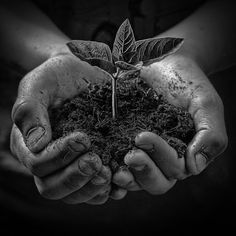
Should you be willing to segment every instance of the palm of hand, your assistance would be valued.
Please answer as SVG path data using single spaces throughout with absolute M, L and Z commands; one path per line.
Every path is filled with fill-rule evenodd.
M 178 179 L 183 179 L 193 174 L 198 174 L 217 156 L 224 150 L 227 145 L 227 137 L 224 122 L 223 105 L 219 96 L 202 71 L 194 61 L 183 56 L 175 55 L 171 55 L 163 60 L 142 69 L 141 75 L 157 92 L 161 94 L 173 105 L 182 107 L 189 111 L 194 120 L 196 130 L 196 134 L 188 146 L 185 158 L 179 158 L 175 150 L 168 145 L 165 141 L 155 134 L 147 132 L 142 133 L 136 137 L 136 145 L 139 149 L 130 154 L 125 157 L 125 162 L 130 168 L 130 173 L 125 173 L 122 171 L 118 172 L 113 179 L 114 182 L 131 190 L 143 189 L 151 193 L 160 194 L 170 189 Z M 130 182 L 128 186 L 126 182 Z

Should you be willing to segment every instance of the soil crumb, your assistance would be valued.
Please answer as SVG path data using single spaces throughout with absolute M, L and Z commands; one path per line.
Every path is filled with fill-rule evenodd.
M 50 113 L 50 117 L 54 139 L 67 135 L 74 131 L 80 131 L 85 133 L 90 137 L 91 143 L 91 151 L 97 153 L 101 158 L 104 164 L 110 166 L 112 171 L 116 171 L 118 167 L 124 165 L 123 159 L 126 153 L 135 147 L 134 139 L 137 134 L 143 131 L 148 131 L 153 132 L 165 139 L 171 146 L 175 148 L 180 159 L 184 157 L 187 145 L 191 140 L 195 133 L 194 124 L 190 114 L 183 109 L 174 106 L 168 103 L 162 96 L 158 94 L 143 81 L 139 77 L 134 80 L 119 82 L 117 86 L 118 106 L 118 116 L 116 120 L 112 119 L 111 94 L 111 84 L 108 83 L 103 86 L 88 84 L 88 89 L 78 95 L 72 99 L 65 101 L 63 105 L 59 107 L 51 109 Z

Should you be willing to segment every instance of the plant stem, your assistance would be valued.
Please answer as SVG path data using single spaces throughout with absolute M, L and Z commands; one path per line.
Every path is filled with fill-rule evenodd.
M 113 76 L 115 77 L 112 76 L 112 115 L 113 120 L 115 120 L 117 116 L 117 76 Z

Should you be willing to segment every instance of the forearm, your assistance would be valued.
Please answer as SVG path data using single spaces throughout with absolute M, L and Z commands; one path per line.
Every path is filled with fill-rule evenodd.
M 236 39 L 236 33 L 234 29 L 236 28 L 235 11 L 234 3 L 230 1 L 210 1 L 200 7 L 197 11 L 174 27 L 157 36 L 160 37 L 181 37 L 185 39 L 185 43 L 178 53 L 189 56 L 198 62 L 198 63 L 207 74 L 223 69 L 231 65 L 236 63 L 236 49 L 235 45 Z
M 14 1 L 11 3 L 1 3 L 0 10 L 0 46 L 1 52 L 0 57 L 5 60 L 15 63 L 22 67 L 28 71 L 39 65 L 54 54 L 61 51 L 66 51 L 65 43 L 69 41 L 69 38 L 60 31 L 48 17 L 44 14 L 35 6 L 31 3 L 26 1 Z

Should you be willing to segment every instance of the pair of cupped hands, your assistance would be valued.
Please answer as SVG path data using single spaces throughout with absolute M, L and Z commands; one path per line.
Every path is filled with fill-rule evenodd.
M 96 83 L 103 83 L 109 79 L 104 71 L 79 59 L 70 52 L 56 54 L 27 74 L 20 82 L 17 99 L 13 107 L 12 116 L 14 123 L 11 135 L 11 151 L 17 158 L 32 174 L 37 188 L 40 194 L 47 199 L 58 200 L 71 204 L 83 203 L 94 204 L 103 204 L 110 198 L 117 200 L 121 199 L 130 191 L 144 190 L 151 194 L 163 194 L 173 187 L 177 181 L 202 172 L 214 158 L 224 151 L 227 145 L 227 136 L 225 127 L 223 105 L 219 96 L 198 64 L 190 57 L 178 54 L 172 54 L 161 61 L 142 68 L 140 76 L 167 99 L 172 104 L 183 107 L 189 111 L 194 121 L 196 134 L 189 144 L 184 158 L 179 158 L 175 150 L 170 146 L 162 138 L 151 132 L 141 132 L 135 139 L 135 149 L 128 152 L 123 159 L 128 168 L 120 168 L 113 176 L 108 166 L 103 165 L 99 156 L 95 153 L 91 153 L 89 149 L 91 144 L 89 138 L 85 133 L 75 132 L 65 137 L 52 141 L 52 134 L 49 117 L 49 112 L 51 107 L 59 106 L 65 100 L 73 97 L 86 87 L 86 80 Z

